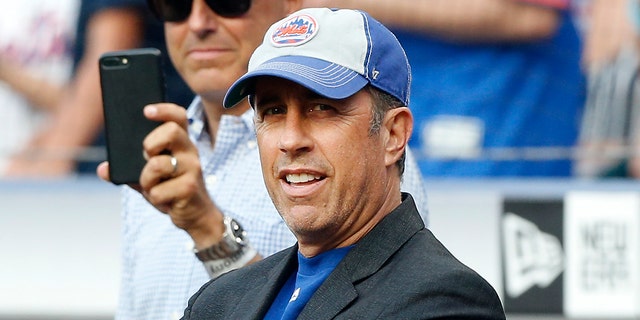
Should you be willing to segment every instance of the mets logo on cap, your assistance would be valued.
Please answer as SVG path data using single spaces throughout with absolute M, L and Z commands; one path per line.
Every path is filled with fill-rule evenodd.
M 312 39 L 318 33 L 318 25 L 316 21 L 312 16 L 305 14 L 293 16 L 283 21 L 274 31 L 271 36 L 271 41 L 274 46 L 279 47 L 300 45 L 305 43 Z

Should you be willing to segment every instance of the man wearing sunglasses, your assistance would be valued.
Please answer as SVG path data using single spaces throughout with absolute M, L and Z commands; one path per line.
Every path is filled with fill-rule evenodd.
M 163 103 L 146 106 L 145 114 L 149 119 L 165 122 L 145 138 L 144 149 L 148 161 L 141 175 L 139 186 L 125 187 L 123 193 L 123 256 L 121 293 L 116 319 L 168 319 L 180 317 L 190 296 L 209 279 L 274 253 L 295 243 L 295 239 L 278 214 L 264 186 L 253 125 L 253 111 L 246 100 L 232 110 L 223 108 L 222 101 L 227 90 L 246 71 L 251 54 L 262 41 L 264 33 L 271 24 L 300 8 L 302 0 L 148 0 L 149 8 L 163 21 L 168 52 L 177 70 L 197 96 L 187 110 L 174 104 Z M 426 212 L 426 197 L 417 164 L 409 157 L 404 180 L 404 190 L 412 193 L 422 212 Z M 108 164 L 103 162 L 98 169 L 98 175 L 108 181 Z

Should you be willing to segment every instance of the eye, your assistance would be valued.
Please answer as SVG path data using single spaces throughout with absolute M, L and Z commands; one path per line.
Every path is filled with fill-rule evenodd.
M 264 119 L 265 117 L 270 116 L 284 114 L 286 113 L 286 109 L 284 107 L 277 105 L 272 105 L 270 106 L 259 106 L 258 105 L 256 114 L 260 120 Z
M 326 104 L 316 104 L 311 107 L 310 107 L 308 111 L 311 112 L 326 111 L 330 111 L 335 109 L 331 106 Z
M 284 114 L 286 109 L 280 106 L 274 106 L 272 107 L 267 108 L 261 113 L 264 115 L 271 115 Z

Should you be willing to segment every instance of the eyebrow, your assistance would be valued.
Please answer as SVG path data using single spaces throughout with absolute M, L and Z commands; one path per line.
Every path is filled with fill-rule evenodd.
M 321 95 L 313 91 L 309 90 L 307 90 L 305 95 L 305 99 L 310 100 L 318 100 L 322 99 L 329 100 L 333 100 L 329 98 Z
M 260 107 L 261 105 L 270 104 L 276 103 L 282 100 L 279 96 L 280 95 L 272 94 L 270 92 L 266 92 L 261 95 L 259 100 L 255 98 L 255 106 Z M 306 100 L 335 100 L 319 94 L 309 89 L 305 89 L 303 99 Z M 255 93 L 253 97 L 258 97 Z
M 254 103 L 256 108 L 258 108 L 264 105 L 271 104 L 276 102 L 280 100 L 276 95 L 266 94 L 262 95 L 259 100 L 258 98 L 257 100 L 257 95 L 254 94 Z

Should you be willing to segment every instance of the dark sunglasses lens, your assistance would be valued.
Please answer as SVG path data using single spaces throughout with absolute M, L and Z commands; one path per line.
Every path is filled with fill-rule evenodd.
M 149 6 L 156 16 L 160 19 L 164 21 L 171 22 L 175 22 L 182 21 L 188 18 L 190 14 L 192 4 L 191 0 L 187 1 L 183 0 L 148 0 Z
M 249 11 L 251 4 L 251 0 L 206 0 L 207 5 L 215 12 L 219 15 L 226 17 L 234 17 L 242 15 Z

